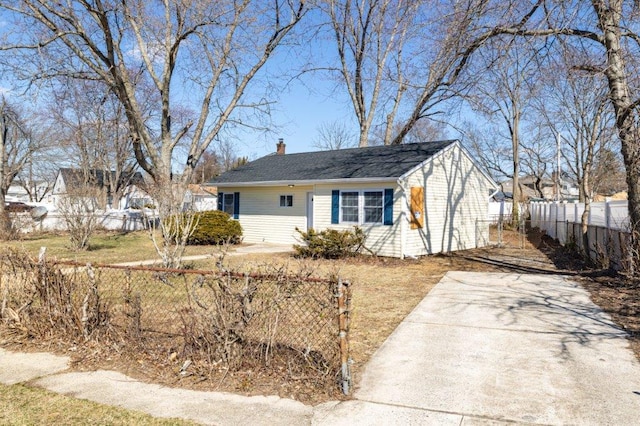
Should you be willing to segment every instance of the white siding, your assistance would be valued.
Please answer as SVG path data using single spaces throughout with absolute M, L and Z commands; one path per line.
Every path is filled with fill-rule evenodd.
M 481 241 L 486 241 L 486 221 L 491 183 L 480 171 L 466 154 L 455 144 L 451 149 L 437 155 L 408 177 L 404 188 L 410 193 L 409 187 L 420 186 L 425 187 L 425 220 L 423 229 L 411 229 L 407 226 L 407 236 L 405 254 L 410 254 L 415 256 L 473 248 Z
M 299 243 L 295 229 L 297 227 L 304 231 L 306 230 L 306 193 L 313 190 L 311 186 L 298 186 L 291 188 L 287 186 L 280 187 L 251 187 L 233 188 L 229 187 L 219 188 L 219 193 L 229 193 L 236 192 L 240 193 L 239 214 L 239 220 L 243 230 L 244 242 L 251 243 L 267 242 L 267 243 L 290 244 Z M 293 195 L 293 207 L 280 207 L 280 195 Z
M 331 224 L 332 190 L 344 190 L 361 191 L 365 189 L 383 190 L 389 188 L 394 190 L 393 225 L 360 225 L 367 235 L 366 247 L 378 255 L 392 257 L 415 256 L 452 251 L 476 247 L 479 242 L 488 240 L 486 220 L 491 183 L 458 146 L 454 145 L 451 149 L 439 154 L 409 175 L 401 187 L 395 179 L 386 182 L 366 184 L 321 184 L 312 186 L 280 187 L 240 187 L 218 188 L 221 193 L 240 192 L 240 205 L 239 220 L 243 228 L 244 241 L 251 243 L 262 242 L 289 244 L 299 243 L 296 227 L 306 231 L 307 224 L 306 211 L 306 192 L 314 192 L 313 228 L 319 231 L 331 228 L 340 230 L 353 228 L 352 224 Z M 425 223 L 422 229 L 411 230 L 408 217 L 410 190 L 412 186 L 425 187 Z M 279 208 L 279 195 L 294 195 L 293 208 Z M 405 229 L 405 241 L 403 242 L 403 225 Z M 403 198 L 403 189 L 408 193 Z
M 372 189 L 383 190 L 387 188 L 394 188 L 393 224 L 389 225 L 375 224 L 377 225 L 365 224 L 359 226 L 367 233 L 366 247 L 378 255 L 392 257 L 401 257 L 401 251 L 400 242 L 401 193 L 399 188 L 394 180 L 387 183 L 364 184 L 350 185 L 316 185 L 315 189 L 314 208 L 314 228 L 317 230 L 322 230 L 330 228 L 339 230 L 352 229 L 354 225 L 344 224 L 331 224 L 331 202 L 332 190 L 354 190 Z

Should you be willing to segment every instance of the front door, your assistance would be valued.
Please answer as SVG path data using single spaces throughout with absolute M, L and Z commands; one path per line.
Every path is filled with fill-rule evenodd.
M 307 192 L 306 214 L 307 218 L 307 230 L 313 228 L 313 192 Z

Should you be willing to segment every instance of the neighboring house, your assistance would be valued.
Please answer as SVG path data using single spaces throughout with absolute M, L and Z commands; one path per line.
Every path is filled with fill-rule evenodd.
M 525 176 L 518 178 L 519 185 L 523 202 L 534 200 L 558 200 L 558 190 L 554 172 L 552 179 L 546 178 L 538 178 L 534 176 Z M 579 190 L 563 172 L 560 183 L 560 200 L 573 200 L 578 198 Z M 509 179 L 500 184 L 501 191 L 506 199 L 513 199 L 513 180 Z
M 209 210 L 215 210 L 217 207 L 217 191 L 213 188 L 198 184 L 190 184 L 186 189 L 183 205 L 184 210 L 204 211 Z
M 14 183 L 9 186 L 7 193 L 5 196 L 6 202 L 27 202 L 32 201 L 29 199 L 29 195 L 25 188 L 18 184 Z
M 553 182 L 549 179 L 545 178 L 539 179 L 533 176 L 523 176 L 518 179 L 521 195 L 521 201 L 525 202 L 534 199 L 539 199 L 544 197 L 544 194 L 548 187 L 554 188 Z M 513 200 L 513 179 L 510 179 L 500 183 L 501 194 L 504 194 L 504 199 Z M 497 195 L 498 201 L 500 201 L 500 195 Z
M 291 154 L 284 154 L 284 144 L 279 143 L 277 152 L 222 174 L 209 183 L 218 187 L 218 208 L 227 212 L 240 222 L 243 228 L 244 241 L 292 244 L 300 241 L 294 228 L 322 230 L 330 228 L 341 230 L 360 226 L 367 234 L 366 246 L 379 255 L 403 258 L 470 248 L 485 244 L 488 236 L 487 214 L 489 194 L 498 186 L 472 159 L 457 140 Z
M 59 206 L 63 198 L 70 195 L 94 198 L 96 207 L 101 208 L 122 210 L 129 208 L 141 208 L 154 202 L 144 190 L 145 184 L 141 172 L 136 172 L 127 176 L 121 175 L 118 185 L 122 189 L 120 200 L 114 200 L 109 181 L 109 174 L 112 182 L 116 179 L 115 171 L 107 172 L 100 170 L 89 170 L 86 174 L 82 169 L 61 168 L 58 173 L 52 192 L 53 204 Z

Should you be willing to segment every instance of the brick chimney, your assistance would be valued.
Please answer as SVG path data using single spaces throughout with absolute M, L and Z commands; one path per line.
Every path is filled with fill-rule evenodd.
M 284 142 L 283 138 L 279 138 L 278 140 L 276 154 L 279 155 L 284 155 L 285 153 L 286 144 Z

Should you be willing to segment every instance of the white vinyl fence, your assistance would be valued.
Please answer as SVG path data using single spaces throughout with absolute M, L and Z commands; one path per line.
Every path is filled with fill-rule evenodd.
M 141 211 L 112 210 L 105 212 L 96 212 L 98 226 L 107 230 L 122 231 L 134 231 L 148 228 L 149 218 L 152 214 L 143 215 Z M 46 231 L 55 231 L 66 230 L 67 227 L 62 213 L 54 211 L 47 213 L 43 218 L 36 220 L 28 213 L 21 213 L 14 216 L 14 224 L 19 228 L 21 232 Z
M 513 205 L 512 202 L 498 201 L 490 201 L 488 207 L 488 219 L 492 224 L 498 223 L 500 219 L 507 220 L 511 217 Z
M 588 252 L 591 260 L 619 269 L 623 269 L 627 254 L 626 250 L 629 240 L 629 222 L 627 206 L 627 201 L 609 201 L 603 202 L 591 203 L 590 213 L 587 220 L 587 238 L 588 250 L 585 250 L 581 222 L 585 207 L 584 203 L 548 202 L 532 202 L 529 207 L 531 218 L 531 226 L 539 228 L 558 241 L 563 245 L 571 244 L 582 253 Z

